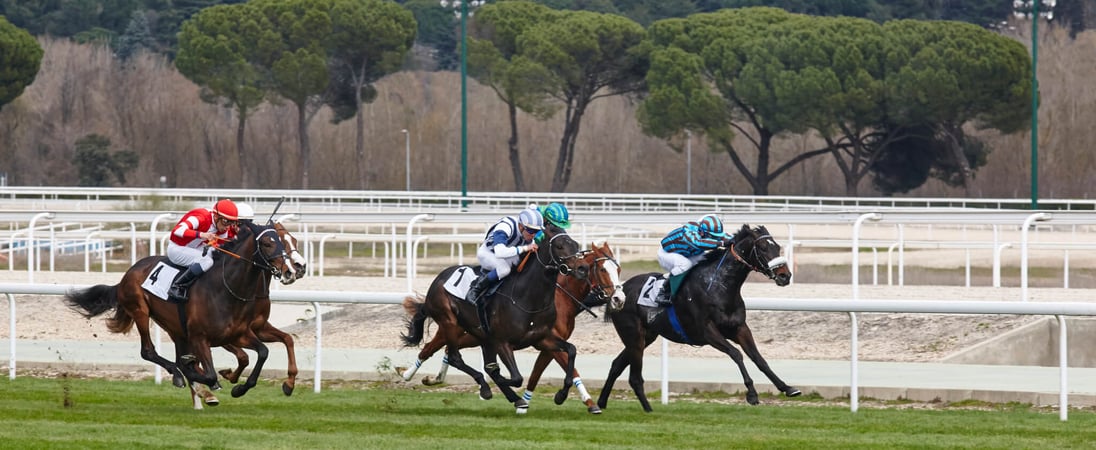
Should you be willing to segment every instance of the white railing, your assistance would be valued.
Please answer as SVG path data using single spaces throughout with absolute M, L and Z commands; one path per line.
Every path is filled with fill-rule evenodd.
M 833 312 L 847 312 L 851 318 L 850 347 L 850 406 L 852 413 L 858 410 L 859 389 L 858 330 L 857 313 L 966 314 L 1051 315 L 1059 320 L 1059 398 L 1060 420 L 1068 419 L 1068 347 L 1065 316 L 1096 316 L 1096 303 L 1064 302 L 1026 302 L 942 300 L 861 300 L 819 299 L 754 298 L 746 300 L 747 309 L 755 310 Z M 320 303 L 373 304 L 399 304 L 409 293 L 393 292 L 304 291 L 271 291 L 271 300 L 275 302 L 312 303 L 318 312 Z M 0 283 L 0 292 L 7 295 L 10 312 L 9 344 L 10 348 L 9 378 L 14 379 L 16 368 L 16 310 L 14 294 L 44 295 L 63 295 L 70 291 L 88 287 L 76 285 Z M 316 314 L 315 392 L 320 392 L 322 376 L 322 315 Z M 668 392 L 668 377 L 662 377 L 662 392 Z M 667 373 L 668 358 L 663 358 L 663 374 Z

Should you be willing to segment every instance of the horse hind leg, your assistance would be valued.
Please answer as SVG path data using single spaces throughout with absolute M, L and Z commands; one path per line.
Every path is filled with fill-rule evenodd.
M 476 382 L 480 389 L 480 398 L 484 400 L 488 400 L 492 398 L 493 394 L 482 373 L 467 365 L 464 361 L 456 345 L 447 347 L 447 355 L 448 361 L 451 366 L 460 370 L 470 376 Z
M 743 383 L 747 390 L 746 399 L 750 405 L 755 405 L 759 404 L 759 400 L 757 391 L 744 363 L 742 353 L 728 342 L 724 336 L 722 335 L 711 326 L 706 328 L 704 335 L 707 341 L 712 347 L 728 355 L 735 363 L 739 369 L 743 379 Z
M 481 346 L 486 371 L 495 382 L 498 387 L 510 403 L 514 403 L 517 414 L 525 414 L 528 410 L 528 402 L 513 391 L 512 386 L 513 380 L 503 377 L 498 363 L 498 357 L 501 356 L 508 370 L 512 374 L 517 374 L 520 379 L 520 373 L 518 373 L 512 350 L 508 344 L 504 343 L 500 343 L 497 347 L 491 344 Z
M 149 330 L 149 319 L 147 311 L 138 310 L 132 312 L 131 315 L 138 330 L 141 342 L 140 356 L 144 359 L 158 365 L 172 375 L 172 384 L 178 388 L 182 388 L 186 386 L 186 378 L 178 365 L 164 358 L 156 352 L 155 347 L 152 342 Z

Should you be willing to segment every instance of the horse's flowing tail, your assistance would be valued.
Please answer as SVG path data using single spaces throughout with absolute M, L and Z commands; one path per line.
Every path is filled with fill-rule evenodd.
M 107 320 L 107 325 L 109 330 L 116 333 L 127 333 L 134 324 L 133 318 L 126 313 L 124 309 L 118 307 L 117 286 L 96 285 L 82 291 L 72 291 L 66 294 L 64 298 L 65 303 L 72 309 L 87 318 L 96 317 L 112 309 L 116 312 L 113 317 Z
M 420 345 L 424 336 L 425 323 L 427 316 L 424 311 L 424 303 L 415 297 L 409 296 L 402 303 L 404 308 L 411 317 L 407 321 L 408 332 L 400 335 L 406 347 L 412 347 Z

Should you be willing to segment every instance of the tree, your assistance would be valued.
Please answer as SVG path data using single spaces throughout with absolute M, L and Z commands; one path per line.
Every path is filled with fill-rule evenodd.
M 123 150 L 114 152 L 110 150 L 111 141 L 106 137 L 96 134 L 89 134 L 76 141 L 76 149 L 73 163 L 79 174 L 79 186 L 108 187 L 116 184 L 126 184 L 126 174 L 138 166 L 139 154 L 129 150 Z
M 392 2 L 377 0 L 336 0 L 330 12 L 331 22 L 328 49 L 330 56 L 329 68 L 334 76 L 330 87 L 348 87 L 354 101 L 336 117 L 336 122 L 351 112 L 356 119 L 356 147 L 358 176 L 362 190 L 367 188 L 367 161 L 364 142 L 364 117 L 360 106 L 366 102 L 372 102 L 376 95 L 373 83 L 384 76 L 399 70 L 414 41 L 417 26 L 411 12 Z
M 791 80 L 781 82 L 774 78 L 782 68 L 777 60 L 761 43 L 778 24 L 793 20 L 806 20 L 805 16 L 794 15 L 775 8 L 748 8 L 693 15 L 685 19 L 669 19 L 657 22 L 648 30 L 652 49 L 650 70 L 647 75 L 648 94 L 636 113 L 645 133 L 666 139 L 678 136 L 686 129 L 706 135 L 712 148 L 725 151 L 738 171 L 757 195 L 765 195 L 772 180 L 798 163 L 828 152 L 827 148 L 811 150 L 795 156 L 775 169 L 770 168 L 772 139 L 781 133 L 802 131 L 806 125 L 798 119 L 807 113 L 786 103 L 793 98 L 781 96 L 782 92 L 774 83 L 787 87 Z M 756 157 L 752 169 L 744 160 L 745 151 L 737 147 L 734 141 L 736 134 L 746 138 Z
M 947 158 L 932 165 L 933 175 L 955 186 L 963 186 L 976 168 L 985 163 L 989 148 L 964 133 L 965 126 L 983 129 L 995 129 L 1005 134 L 1024 130 L 1031 113 L 1031 66 L 1025 47 L 1018 42 L 967 23 L 955 22 L 892 21 L 883 26 L 888 38 L 886 67 L 888 120 L 911 129 L 928 130 L 912 135 L 926 136 L 924 148 Z M 895 143 L 884 143 L 874 151 L 888 152 L 904 150 Z M 887 123 L 881 123 L 879 129 L 891 128 Z M 881 168 L 878 173 L 887 178 L 887 172 Z M 907 146 L 904 151 L 918 151 Z
M 331 9 L 332 0 L 254 0 L 248 4 L 255 6 L 255 11 L 269 23 L 270 28 L 263 30 L 263 37 L 258 42 L 256 63 L 264 70 L 264 78 L 271 92 L 293 103 L 297 110 L 298 148 L 298 175 L 301 189 L 308 189 L 311 161 L 308 125 L 314 115 L 325 103 L 324 94 L 328 92 L 330 77 L 328 66 L 328 37 L 332 28 L 332 19 L 328 13 Z
M 545 93 L 553 97 L 562 104 L 565 111 L 564 126 L 551 188 L 552 192 L 563 192 L 570 180 L 576 142 L 584 114 L 591 103 L 601 97 L 638 93 L 643 87 L 647 64 L 647 54 L 641 46 L 646 32 L 638 23 L 620 16 L 579 11 L 566 13 L 552 22 L 542 22 L 522 34 L 518 40 L 518 54 L 547 69 L 551 79 L 543 87 Z
M 558 110 L 558 104 L 553 103 L 543 87 L 551 81 L 551 75 L 546 68 L 518 54 L 518 38 L 537 23 L 552 21 L 558 15 L 546 7 L 528 2 L 507 2 L 484 6 L 477 12 L 471 34 L 475 37 L 469 39 L 469 74 L 482 84 L 490 87 L 507 106 L 510 129 L 508 144 L 509 156 L 516 191 L 523 192 L 527 190 L 521 165 L 520 149 L 517 122 L 517 110 L 522 110 L 542 120 L 549 118 Z
M 237 114 L 236 141 L 236 154 L 240 170 L 241 185 L 246 188 L 250 183 L 249 168 L 246 163 L 245 132 L 247 119 L 264 100 L 264 73 L 253 63 L 259 59 L 259 50 L 265 47 L 261 43 L 272 37 L 271 25 L 246 4 L 207 8 L 183 24 L 179 37 L 179 52 L 174 64 L 182 74 L 202 88 L 200 94 L 203 101 L 234 109 Z
M 39 71 L 43 54 L 43 50 L 31 34 L 24 30 L 16 27 L 0 15 L 0 109 L 23 93 L 24 89 L 34 81 Z
M 123 34 L 115 41 L 114 46 L 116 56 L 123 60 L 127 60 L 141 50 L 152 50 L 155 46 L 154 38 L 151 33 L 149 22 L 145 11 L 134 11 L 132 17 Z

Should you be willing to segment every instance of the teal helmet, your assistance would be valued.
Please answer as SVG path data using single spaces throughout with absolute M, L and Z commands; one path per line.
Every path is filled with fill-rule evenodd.
M 571 225 L 569 218 L 569 213 L 566 207 L 560 203 L 556 202 L 552 202 L 546 206 L 540 208 L 540 210 L 546 223 L 550 223 L 563 229 L 568 229 Z
M 702 217 L 699 221 L 699 229 L 715 238 L 720 239 L 725 237 L 724 227 L 722 222 L 719 217 L 713 214 L 709 214 Z

